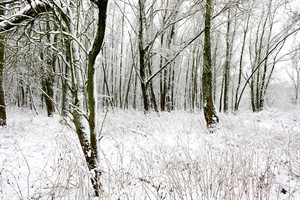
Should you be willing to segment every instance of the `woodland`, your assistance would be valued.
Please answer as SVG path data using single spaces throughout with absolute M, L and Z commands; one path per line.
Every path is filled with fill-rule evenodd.
M 1 0 L 0 5 L 0 126 L 10 126 L 7 110 L 17 107 L 39 115 L 44 115 L 52 119 L 59 115 L 62 122 L 76 133 L 90 177 L 90 181 L 96 196 L 101 196 L 103 188 L 101 181 L 102 171 L 99 165 L 99 145 L 102 138 L 103 124 L 109 111 L 114 110 L 118 112 L 134 110 L 143 113 L 141 120 L 146 120 L 147 116 L 164 115 L 178 111 L 183 111 L 201 116 L 205 121 L 205 128 L 208 133 L 214 134 L 222 129 L 217 125 L 222 122 L 222 117 L 228 123 L 226 116 L 251 110 L 255 116 L 271 107 L 275 107 L 279 104 L 291 105 L 298 109 L 300 88 L 300 5 L 299 0 L 116 0 Z

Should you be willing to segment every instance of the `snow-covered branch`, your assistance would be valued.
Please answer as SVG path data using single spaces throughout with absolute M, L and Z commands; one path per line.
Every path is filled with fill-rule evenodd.
M 97 0 L 92 0 L 90 1 L 97 5 L 99 4 L 99 1 Z
M 10 4 L 18 1 L 19 0 L 7 0 L 9 1 L 4 1 L 0 2 L 0 6 L 2 6 Z
M 35 18 L 41 13 L 44 13 L 50 11 L 52 8 L 51 4 L 47 1 L 49 0 L 35 0 L 31 2 L 32 3 L 26 5 L 25 7 L 15 14 L 8 17 L 3 16 L 4 20 L 2 21 L 0 21 L 0 33 L 10 30 L 15 27 L 21 24 L 22 22 L 34 19 Z

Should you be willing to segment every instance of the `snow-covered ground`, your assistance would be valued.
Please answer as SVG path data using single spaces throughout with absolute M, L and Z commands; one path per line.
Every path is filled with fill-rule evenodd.
M 190 113 L 179 111 L 168 113 L 152 113 L 145 115 L 141 112 L 118 110 L 109 111 L 103 125 L 102 136 L 100 143 L 100 162 L 102 173 L 102 184 L 104 189 L 101 199 L 127 199 L 131 200 L 150 199 L 251 199 L 300 199 L 300 109 L 295 109 L 283 111 L 273 109 L 258 113 L 246 112 L 235 114 L 220 114 L 220 123 L 218 128 L 213 134 L 209 134 L 206 130 L 202 113 Z M 58 115 L 50 119 L 43 114 L 37 115 L 33 112 L 9 107 L 8 114 L 8 125 L 0 128 L 0 200 L 31 199 L 93 199 L 91 187 L 76 135 Z M 104 113 L 99 116 L 104 117 Z

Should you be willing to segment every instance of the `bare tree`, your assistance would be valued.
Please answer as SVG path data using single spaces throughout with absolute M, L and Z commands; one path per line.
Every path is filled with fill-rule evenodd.
M 247 6 L 244 6 L 244 11 L 246 14 L 245 18 L 246 18 L 245 22 L 242 26 L 242 44 L 239 56 L 238 73 L 238 79 L 236 88 L 234 106 L 234 110 L 237 111 L 239 106 L 238 100 L 238 96 L 240 91 L 240 88 L 242 80 L 244 64 L 245 51 L 247 35 L 249 34 L 249 28 L 251 13 L 252 8 L 253 10 L 253 2 L 246 10 L 245 7 Z
M 68 9 L 64 12 L 60 12 L 61 16 L 65 23 L 65 30 L 69 32 L 65 34 L 67 38 L 67 55 L 71 72 L 72 96 L 72 111 L 73 121 L 76 128 L 76 132 L 78 136 L 88 168 L 92 175 L 91 180 L 96 196 L 100 195 L 102 189 L 100 181 L 100 177 L 101 173 L 99 168 L 98 145 L 98 141 L 97 112 L 97 108 L 95 92 L 95 62 L 103 43 L 105 31 L 108 0 L 97 1 L 95 0 L 91 2 L 96 6 L 97 18 L 96 22 L 97 22 L 95 35 L 90 49 L 87 53 L 87 86 L 85 87 L 85 83 L 82 72 L 85 68 L 84 63 L 80 57 L 80 49 L 84 47 L 78 38 L 73 37 L 77 35 L 76 33 L 82 30 L 77 30 L 78 26 L 71 20 L 75 20 L 80 23 L 81 18 L 77 18 L 78 16 L 71 10 L 71 6 L 67 5 Z M 84 92 L 86 87 L 87 91 L 87 97 Z M 61 6 L 57 5 L 55 6 L 59 7 Z
M 287 72 L 292 82 L 292 84 L 294 91 L 294 97 L 293 102 L 294 104 L 298 104 L 299 102 L 300 84 L 300 49 L 300 45 L 297 46 L 299 47 L 294 50 L 293 49 L 293 53 L 291 61 L 291 69 L 289 70 L 287 70 Z
M 226 53 L 224 66 L 223 79 L 221 89 L 222 89 L 220 97 L 220 109 L 219 109 L 221 112 L 222 102 L 223 100 L 223 110 L 224 112 L 228 112 L 229 106 L 229 102 L 230 78 L 232 57 L 233 51 L 233 47 L 235 36 L 236 27 L 232 28 L 233 18 L 235 18 L 234 23 L 236 26 L 236 22 L 237 16 L 231 13 L 235 10 L 232 8 L 228 8 L 227 11 L 227 19 L 226 26 L 227 24 L 226 31 Z
M 203 93 L 204 110 L 204 114 L 207 125 L 207 126 L 210 130 L 219 121 L 217 116 L 213 99 L 213 79 L 212 74 L 213 68 L 212 70 L 211 51 L 211 32 L 210 34 L 211 29 L 212 9 L 213 7 L 212 0 L 206 0 L 205 24 L 204 39 L 203 61 L 202 85 Z
M 98 132 L 96 124 L 97 120 L 97 109 L 95 91 L 95 62 L 98 55 L 101 49 L 104 39 L 106 23 L 106 16 L 107 10 L 108 0 L 91 0 L 97 6 L 98 12 L 97 27 L 94 40 L 91 49 L 88 54 L 88 81 L 87 85 L 88 89 L 88 95 L 89 115 L 90 137 L 90 151 L 85 152 L 86 156 L 91 155 L 87 160 L 89 167 L 89 169 L 95 173 L 95 181 L 92 180 L 93 185 L 97 196 L 99 196 L 99 192 L 102 188 L 101 187 L 99 176 L 101 175 L 100 171 L 98 168 L 98 159 L 99 159 L 98 155 L 97 140 L 98 142 L 97 136 Z
M 0 126 L 6 125 L 6 111 L 5 100 L 5 96 L 3 86 L 4 64 L 5 60 L 5 56 L 4 47 L 5 49 L 4 40 L 4 35 L 3 37 L 0 33 Z M 1 24 L 1 19 L 4 15 L 4 8 L 1 4 L 0 7 L 0 22 Z
M 48 28 L 46 35 L 48 37 L 47 46 L 51 49 L 55 50 L 57 54 L 70 70 L 70 79 L 68 83 L 71 87 L 72 98 L 71 111 L 72 117 L 88 168 L 91 173 L 91 181 L 96 195 L 99 196 L 101 191 L 100 177 L 101 173 L 99 169 L 97 140 L 98 134 L 98 128 L 96 123 L 97 119 L 97 109 L 95 93 L 95 61 L 101 49 L 104 38 L 106 22 L 106 16 L 108 0 L 90 0 L 94 7 L 90 9 L 92 14 L 97 13 L 96 27 L 94 39 L 92 43 L 86 46 L 81 43 L 83 37 L 77 33 L 90 29 L 92 23 L 87 23 L 87 26 L 84 26 L 82 7 L 81 1 L 74 2 L 67 4 L 68 2 L 52 0 L 54 1 L 33 1 L 30 6 L 25 6 L 20 13 L 13 15 L 13 17 L 7 17 L 7 20 L 0 22 L 0 33 L 5 33 L 20 25 L 26 24 L 26 22 L 31 21 L 41 13 L 51 11 L 56 18 L 59 24 L 60 30 L 52 29 Z M 62 35 L 65 46 L 65 54 L 55 47 L 55 41 L 49 41 L 54 34 L 54 38 L 58 35 Z M 50 54 L 47 55 L 39 54 L 40 60 L 45 62 L 48 66 L 53 67 L 56 62 Z M 53 91 L 48 91 L 48 88 L 45 89 L 47 95 L 53 102 Z M 45 88 L 46 87 L 52 84 L 52 77 L 45 77 L 44 80 L 51 81 L 51 83 L 44 83 Z M 89 51 L 85 49 L 91 47 Z M 87 94 L 84 93 L 87 88 Z M 86 76 L 87 82 L 84 81 Z M 34 65 L 37 63 L 29 63 Z
M 182 2 L 181 0 L 166 2 L 162 4 L 166 7 L 160 8 L 162 7 L 156 8 L 159 1 L 155 0 L 151 1 L 139 0 L 137 8 L 131 4 L 132 9 L 137 11 L 136 15 L 139 29 L 137 30 L 132 27 L 137 38 L 139 59 L 139 69 L 137 70 L 140 81 L 143 99 L 144 110 L 147 111 L 152 107 L 158 112 L 154 87 L 154 78 L 160 75 L 160 99 L 162 102 L 161 106 L 164 111 L 166 104 L 166 98 L 170 98 L 170 109 L 172 108 L 174 96 L 174 90 L 175 72 L 173 68 L 171 67 L 174 63 L 177 57 L 194 41 L 202 34 L 200 33 L 194 38 L 187 42 L 182 42 L 180 46 L 180 50 L 175 51 L 171 48 L 170 48 L 175 39 L 174 35 L 176 32 L 176 24 L 195 14 L 196 11 L 188 10 L 180 16 L 177 15 Z M 154 22 L 155 17 L 161 19 L 161 23 L 158 27 Z M 161 49 L 156 49 L 156 43 L 160 43 L 160 47 L 165 47 Z M 173 53 L 164 53 L 169 51 Z M 157 65 L 153 64 L 155 63 L 160 63 Z M 170 96 L 166 95 L 170 93 Z
M 244 76 L 246 81 L 241 90 L 235 103 L 235 110 L 238 110 L 239 105 L 244 92 L 246 87 L 249 86 L 250 88 L 252 110 L 255 112 L 261 111 L 263 109 L 268 87 L 270 82 L 276 65 L 282 57 L 280 55 L 281 51 L 283 48 L 287 39 L 293 35 L 297 34 L 300 29 L 297 24 L 299 21 L 299 17 L 296 15 L 292 16 L 290 20 L 287 21 L 280 32 L 274 32 L 274 25 L 276 21 L 276 16 L 281 9 L 285 8 L 286 2 L 284 1 L 277 1 L 269 0 L 268 2 L 264 2 L 263 6 L 259 5 L 259 9 L 265 9 L 261 14 L 260 19 L 257 24 L 257 20 L 254 16 L 251 20 L 253 23 L 253 29 L 250 28 L 251 31 L 255 36 L 253 40 L 250 36 L 249 54 L 250 60 L 251 70 L 249 75 L 244 72 Z

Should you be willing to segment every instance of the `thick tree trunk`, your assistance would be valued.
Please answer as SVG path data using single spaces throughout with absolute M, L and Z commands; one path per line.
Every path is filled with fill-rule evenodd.
M 4 62 L 4 50 L 3 37 L 0 37 L 0 126 L 6 125 L 6 114 L 5 97 L 3 85 L 3 80 Z
M 143 3 L 139 0 L 139 27 L 138 38 L 139 56 L 139 70 L 141 81 L 141 88 L 143 97 L 144 111 L 147 112 L 150 110 L 150 101 L 148 89 L 148 85 L 149 85 L 146 81 L 146 67 L 147 65 L 145 59 L 145 51 L 143 45 L 143 38 L 144 40 L 143 33 L 143 11 L 144 7 Z
M 6 114 L 5 97 L 3 85 L 3 76 L 5 55 L 4 54 L 4 37 L 0 35 L 0 126 L 6 125 Z M 2 7 L 0 5 L 0 17 L 4 15 L 4 11 Z
M 42 68 L 45 67 L 46 69 L 44 70 L 45 72 L 44 76 L 42 80 L 42 88 L 44 93 L 43 94 L 45 100 L 47 112 L 48 117 L 52 117 L 54 112 L 55 112 L 54 99 L 54 92 L 53 88 L 54 82 L 54 74 L 53 74 L 51 69 L 55 70 L 55 57 L 51 57 L 53 58 L 51 60 L 47 55 L 45 59 L 44 56 L 44 54 L 42 52 L 40 55 L 41 60 L 47 60 L 47 64 L 46 66 L 42 66 Z
M 56 55 L 54 55 L 54 53 L 49 50 L 48 52 L 48 56 L 46 56 L 47 63 L 46 76 L 43 82 L 44 82 L 43 86 L 46 93 L 45 98 L 48 117 L 52 117 L 54 112 L 55 112 L 54 93 L 54 86 L 56 67 Z M 54 36 L 53 41 L 51 37 L 51 36 L 47 31 L 47 39 L 49 43 L 53 43 L 55 46 L 57 43 L 57 36 Z M 48 31 L 50 31 L 52 28 L 50 24 L 49 19 L 47 19 L 46 26 Z M 55 27 L 55 30 L 57 30 L 57 27 Z
M 48 78 L 44 78 L 44 80 L 42 82 L 43 91 L 46 93 L 44 94 L 46 106 L 47 112 L 48 117 L 52 117 L 55 110 L 54 103 L 53 104 L 54 95 L 53 86 L 53 82 L 52 78 L 46 77 Z
M 211 46 L 210 31 L 211 27 L 212 5 L 212 0 L 206 0 L 206 4 L 205 25 L 205 29 L 204 34 L 205 32 L 204 41 L 203 62 L 203 67 L 202 82 L 203 92 L 204 110 L 204 114 L 207 125 L 210 131 L 213 127 L 218 121 L 218 118 L 215 109 L 213 99 L 213 88 L 212 81 L 213 83 L 212 71 L 211 50 Z

